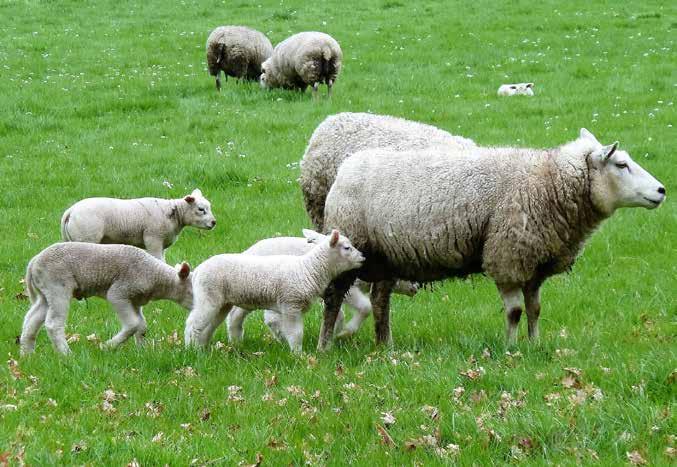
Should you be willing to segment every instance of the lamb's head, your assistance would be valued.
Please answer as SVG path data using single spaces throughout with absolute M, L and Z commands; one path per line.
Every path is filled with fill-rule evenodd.
M 262 63 L 261 68 L 261 74 L 259 78 L 259 82 L 261 87 L 265 89 L 268 88 L 268 81 L 267 68 L 266 68 L 269 61 L 267 60 Z
M 191 194 L 184 197 L 183 199 L 187 206 L 183 213 L 183 224 L 192 226 L 203 229 L 212 229 L 216 226 L 216 221 L 211 209 L 211 203 L 204 197 L 199 189 L 195 189 Z
M 175 301 L 188 310 L 192 309 L 193 300 L 192 276 L 189 264 L 185 262 L 175 265 L 175 269 L 177 273 L 178 279 L 175 285 L 174 295 Z
M 604 146 L 586 129 L 581 129 L 579 140 L 585 139 L 592 144 L 593 150 L 588 156 L 591 165 L 590 182 L 591 198 L 596 208 L 609 215 L 617 208 L 626 207 L 643 207 L 649 209 L 657 208 L 666 197 L 665 187 L 649 173 L 638 164 L 632 160 L 628 153 L 618 149 L 618 142 Z
M 506 84 L 499 87 L 498 94 L 504 96 L 523 95 L 532 96 L 534 95 L 533 88 L 535 83 L 518 83 L 514 84 Z
M 361 267 L 365 259 L 361 252 L 354 247 L 348 238 L 340 234 L 338 230 L 334 230 L 327 236 L 305 229 L 303 230 L 304 236 L 314 243 L 318 243 L 318 247 L 324 247 L 328 252 L 329 261 L 335 274 L 338 275 L 344 272 Z
M 412 296 L 416 295 L 420 286 L 419 283 L 405 280 L 397 280 L 394 286 L 393 291 L 395 293 L 403 295 Z

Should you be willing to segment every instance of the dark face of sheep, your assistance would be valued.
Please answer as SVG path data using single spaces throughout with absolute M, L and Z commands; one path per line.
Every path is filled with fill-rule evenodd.
M 624 207 L 643 207 L 649 209 L 653 209 L 657 207 L 664 201 L 666 194 L 664 186 L 638 164 L 632 160 L 628 153 L 618 149 L 618 142 L 605 146 L 597 142 L 599 147 L 589 155 L 591 165 L 593 169 L 590 174 L 591 180 L 590 188 L 592 201 L 597 209 L 609 215 L 616 209 Z M 591 133 L 582 128 L 581 133 L 581 138 L 591 138 L 597 141 Z

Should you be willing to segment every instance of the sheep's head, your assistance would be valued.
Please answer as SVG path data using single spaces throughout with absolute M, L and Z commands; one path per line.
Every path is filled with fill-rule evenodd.
M 183 199 L 187 206 L 183 213 L 183 224 L 192 226 L 203 229 L 213 229 L 216 224 L 216 220 L 211 210 L 211 203 L 204 197 L 199 189 L 195 189 L 191 194 L 184 197 Z
M 184 262 L 176 265 L 175 268 L 178 276 L 178 280 L 175 292 L 176 301 L 185 308 L 190 310 L 193 304 L 193 300 L 192 277 L 189 263 Z
M 587 143 L 591 143 L 594 149 L 588 155 L 591 168 L 590 179 L 591 198 L 595 207 L 609 216 L 615 209 L 625 207 L 643 207 L 649 209 L 654 209 L 662 203 L 666 195 L 664 186 L 638 164 L 632 160 L 628 153 L 618 149 L 618 141 L 606 146 L 598 142 L 594 135 L 585 129 L 581 129 L 579 139 L 585 139 Z
M 507 84 L 500 86 L 498 93 L 500 95 L 506 96 L 521 95 L 533 96 L 534 92 L 533 91 L 534 83 L 517 83 L 515 84 Z
M 266 88 L 268 88 L 268 77 L 266 65 L 267 65 L 267 61 L 265 61 L 261 66 L 261 74 L 259 78 L 259 82 L 261 87 L 265 89 Z

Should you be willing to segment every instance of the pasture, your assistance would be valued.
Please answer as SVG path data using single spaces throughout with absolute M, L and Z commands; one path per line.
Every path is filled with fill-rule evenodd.
M 312 465 L 559 464 L 674 463 L 676 437 L 677 211 L 675 204 L 675 35 L 677 6 L 663 1 L 595 2 L 465 2 L 374 0 L 331 2 L 273 1 L 143 2 L 0 1 L 0 218 L 0 323 L 0 464 L 173 465 Z M 309 225 L 297 181 L 299 160 L 314 128 L 327 116 L 343 111 L 367 111 L 427 122 L 485 145 L 556 146 L 575 138 L 584 126 L 606 144 L 618 140 L 637 162 L 664 183 L 669 197 L 658 210 L 621 209 L 593 235 L 571 273 L 550 279 L 543 288 L 540 343 L 528 343 L 524 318 L 517 347 L 506 348 L 500 298 L 491 281 L 481 276 L 436 284 L 413 298 L 395 296 L 392 307 L 393 349 L 375 348 L 371 318 L 354 339 L 338 343 L 326 354 L 315 353 L 321 313 L 318 305 L 307 314 L 303 356 L 295 356 L 271 338 L 258 312 L 245 323 L 245 341 L 239 350 L 229 347 L 223 326 L 208 352 L 183 349 L 184 310 L 170 302 L 154 302 L 144 309 L 149 326 L 146 347 L 137 349 L 131 341 L 117 351 L 101 351 L 96 343 L 116 333 L 120 323 L 108 304 L 99 298 L 72 303 L 67 328 L 74 354 L 66 358 L 55 354 L 43 330 L 34 356 L 19 359 L 16 339 L 29 304 L 22 292 L 25 267 L 32 256 L 59 239 L 59 217 L 76 200 L 90 196 L 179 198 L 199 187 L 211 201 L 218 225 L 212 232 L 187 228 L 166 256 L 171 265 L 185 259 L 194 266 L 215 253 L 242 251 L 257 240 L 276 235 L 297 235 Z M 222 24 L 245 24 L 266 33 L 274 45 L 295 32 L 317 29 L 333 35 L 342 45 L 344 67 L 331 98 L 313 102 L 309 92 L 262 91 L 256 83 L 225 82 L 219 94 L 206 70 L 204 44 L 211 29 Z M 499 84 L 534 81 L 536 97 L 497 98 Z

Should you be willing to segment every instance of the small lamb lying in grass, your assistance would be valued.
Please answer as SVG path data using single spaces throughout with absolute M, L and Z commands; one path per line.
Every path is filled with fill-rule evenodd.
M 65 326 L 70 300 L 97 296 L 107 299 L 115 308 L 122 323 L 122 330 L 105 344 L 109 347 L 116 347 L 135 334 L 137 344 L 142 344 L 147 326 L 141 307 L 152 300 L 168 299 L 188 309 L 192 307 L 192 290 L 189 264 L 184 263 L 173 268 L 141 249 L 126 245 L 102 245 L 78 242 L 56 243 L 35 256 L 28 264 L 25 283 L 32 305 L 25 317 L 20 342 L 22 354 L 33 353 L 35 346 L 36 335 L 43 323 L 56 350 L 67 355 L 70 351 L 65 335 Z
M 522 95 L 533 96 L 534 94 L 533 89 L 534 83 L 518 83 L 516 84 L 505 84 L 500 86 L 497 92 L 498 96 L 505 96 Z
M 205 347 L 214 332 L 234 305 L 246 310 L 267 309 L 279 313 L 279 328 L 293 352 L 301 352 L 303 335 L 303 314 L 308 308 L 324 291 L 330 282 L 344 272 L 360 267 L 365 258 L 353 247 L 348 239 L 335 230 L 327 238 L 302 256 L 280 255 L 262 257 L 244 254 L 224 254 L 211 257 L 197 267 L 193 274 L 194 306 L 186 322 L 185 341 L 187 346 L 194 344 Z
M 84 199 L 76 203 L 65 212 L 61 221 L 62 241 L 75 241 L 91 243 L 118 244 L 126 244 L 146 249 L 153 256 L 164 261 L 164 250 L 174 244 L 184 226 L 192 226 L 202 229 L 213 229 L 217 223 L 211 211 L 211 205 L 198 188 L 190 194 L 180 199 L 141 198 L 137 199 L 92 198 Z
M 258 256 L 285 255 L 301 256 L 307 253 L 327 237 L 312 230 L 303 229 L 304 237 L 278 237 L 270 238 L 259 241 L 243 252 L 243 254 Z M 344 319 L 343 309 L 339 314 L 335 327 L 336 337 L 349 337 L 357 332 L 366 318 L 371 314 L 372 309 L 370 300 L 365 293 L 368 293 L 371 284 L 357 280 L 347 293 L 345 299 L 345 303 L 354 309 L 355 313 L 352 318 L 344 327 L 343 323 Z M 251 311 L 238 307 L 233 307 L 227 317 L 228 335 L 231 343 L 239 343 L 243 337 L 243 322 Z M 279 314 L 271 310 L 265 310 L 264 321 L 274 336 L 278 339 L 285 339 L 280 328 Z M 400 294 L 411 296 L 415 295 L 419 287 L 414 283 L 407 281 L 397 281 L 393 291 Z

